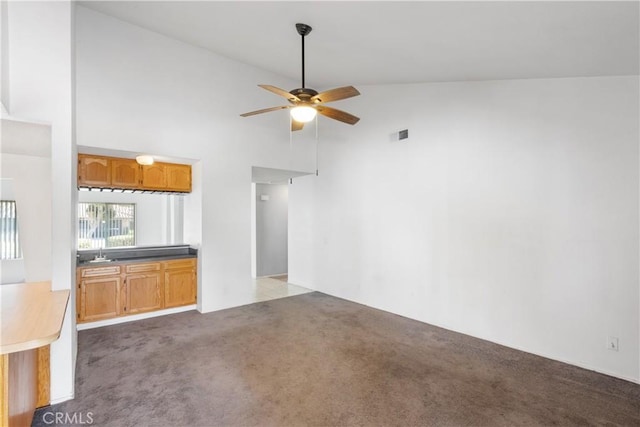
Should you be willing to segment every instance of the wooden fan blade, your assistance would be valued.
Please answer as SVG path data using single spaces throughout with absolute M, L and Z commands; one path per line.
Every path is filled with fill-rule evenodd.
M 291 107 L 289 106 L 276 106 L 278 107 L 273 107 L 254 111 L 242 114 L 240 115 L 243 117 L 247 117 L 255 115 L 269 112 L 283 109 L 287 109 Z
M 304 126 L 304 123 L 293 120 L 291 120 L 291 131 L 295 131 L 302 130 Z
M 333 108 L 319 105 L 316 108 L 319 113 L 327 117 L 349 124 L 353 125 L 357 123 L 360 119 L 357 117 L 346 112 Z
M 260 87 L 271 92 L 283 97 L 291 101 L 300 101 L 300 98 L 282 89 L 269 85 L 257 85 Z
M 335 101 L 344 99 L 360 95 L 358 90 L 352 86 L 342 87 L 333 89 L 323 92 L 311 97 L 311 102 L 318 103 L 323 103 Z

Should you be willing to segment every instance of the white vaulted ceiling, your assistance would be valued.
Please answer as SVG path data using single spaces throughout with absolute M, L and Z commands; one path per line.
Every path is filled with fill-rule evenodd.
M 154 31 L 296 80 L 300 79 L 300 38 L 293 27 L 296 22 L 308 23 L 314 29 L 306 40 L 308 85 L 321 89 L 347 84 L 391 84 L 423 82 L 617 75 L 634 75 L 639 73 L 639 2 L 328 2 L 324 1 L 286 2 L 92 2 L 82 5 Z

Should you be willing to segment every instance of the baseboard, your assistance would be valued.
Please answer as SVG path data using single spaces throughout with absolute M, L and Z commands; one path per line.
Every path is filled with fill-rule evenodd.
M 150 312 L 133 315 L 124 316 L 111 319 L 85 323 L 79 323 L 76 328 L 78 331 L 91 329 L 101 327 L 114 325 L 151 318 L 172 314 L 195 310 L 196 310 L 196 305 L 195 304 Z
M 290 276 L 287 283 L 301 287 L 314 291 L 321 292 L 323 291 L 318 291 L 316 288 L 309 284 L 300 283 L 299 281 L 295 280 L 295 276 L 293 280 Z
M 475 338 L 479 339 L 530 354 L 566 364 L 612 377 L 633 383 L 640 384 L 640 379 L 629 377 L 591 366 L 587 364 L 580 363 L 559 358 L 542 353 L 536 352 L 523 348 L 502 342 L 473 335 L 450 328 L 433 324 L 435 326 Z
M 286 272 L 283 273 L 276 274 L 261 276 L 257 276 L 256 279 L 267 278 L 277 277 L 289 274 Z
M 411 317 L 406 315 L 393 312 L 386 309 L 371 305 L 365 303 L 340 296 L 330 294 L 323 291 L 317 291 L 331 296 L 349 301 L 358 304 L 410 319 L 429 325 L 435 326 L 446 330 L 464 335 L 499 345 L 526 353 L 541 357 L 598 373 L 619 379 L 633 383 L 640 384 L 640 378 L 627 377 L 622 375 L 598 368 L 593 367 L 588 365 L 562 359 L 542 353 L 536 352 L 509 344 L 480 336 L 473 335 L 450 327 L 449 326 L 435 323 L 428 323 L 423 320 Z
M 67 396 L 55 399 L 52 399 L 49 404 L 49 405 L 53 405 L 65 402 L 66 401 L 75 399 L 73 394 Z

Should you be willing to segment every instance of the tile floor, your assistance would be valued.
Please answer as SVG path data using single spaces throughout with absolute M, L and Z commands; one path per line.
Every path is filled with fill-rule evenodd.
M 312 290 L 293 284 L 286 282 L 286 276 L 279 276 L 277 277 L 269 277 L 259 278 L 255 280 L 255 292 L 254 296 L 255 302 L 259 302 L 313 292 Z

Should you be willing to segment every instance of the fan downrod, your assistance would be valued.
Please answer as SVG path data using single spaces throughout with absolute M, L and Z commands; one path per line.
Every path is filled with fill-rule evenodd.
M 297 33 L 303 37 L 307 35 L 312 31 L 312 27 L 306 24 L 301 23 L 297 23 L 296 25 Z
M 306 24 L 301 23 L 297 23 L 296 28 L 298 32 L 301 36 L 302 52 L 302 89 L 306 88 L 305 87 L 305 36 L 311 33 L 312 27 Z

